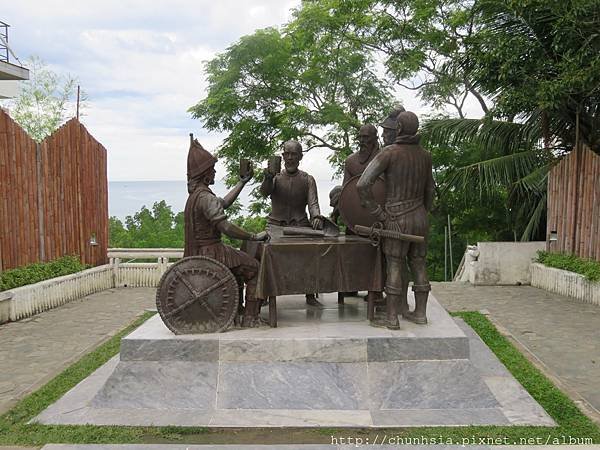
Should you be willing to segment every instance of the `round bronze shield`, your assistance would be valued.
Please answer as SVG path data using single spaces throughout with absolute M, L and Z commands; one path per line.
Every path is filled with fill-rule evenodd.
M 157 290 L 156 301 L 158 311 L 165 325 L 175 334 L 192 334 L 222 332 L 231 326 L 237 312 L 239 295 L 237 282 L 231 271 L 224 265 L 210 258 L 202 256 L 185 257 L 171 266 L 164 274 L 161 279 Z
M 344 185 L 340 194 L 338 206 L 341 218 L 346 226 L 353 230 L 355 225 L 360 225 L 368 227 L 374 224 L 376 220 L 361 204 L 357 188 L 357 183 L 361 175 L 356 175 L 348 180 Z M 382 205 L 385 203 L 385 183 L 382 178 L 378 178 L 371 188 L 376 202 Z

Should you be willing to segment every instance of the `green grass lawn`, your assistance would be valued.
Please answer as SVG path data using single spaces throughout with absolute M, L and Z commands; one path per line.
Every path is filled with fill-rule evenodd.
M 600 443 L 600 428 L 581 412 L 569 398 L 558 389 L 543 375 L 503 336 L 496 329 L 486 317 L 477 312 L 461 312 L 454 315 L 462 318 L 471 326 L 514 376 L 557 423 L 557 427 L 497 426 L 397 428 L 379 429 L 316 429 L 290 428 L 264 429 L 215 429 L 183 427 L 74 426 L 27 424 L 30 420 L 63 395 L 69 390 L 118 353 L 121 339 L 153 315 L 147 312 L 114 337 L 74 364 L 40 389 L 22 400 L 9 412 L 0 417 L 0 445 L 42 445 L 48 443 L 143 443 L 252 444 L 315 443 L 330 444 L 345 439 L 344 443 L 357 444 L 380 442 L 384 435 L 389 439 L 396 439 L 396 444 L 418 439 L 435 439 L 437 443 L 470 444 L 539 444 Z

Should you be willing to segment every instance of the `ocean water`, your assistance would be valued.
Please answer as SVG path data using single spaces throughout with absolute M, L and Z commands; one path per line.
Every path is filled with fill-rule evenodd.
M 150 209 L 155 202 L 165 200 L 175 213 L 183 211 L 188 197 L 186 181 L 182 180 L 174 180 L 172 181 L 117 181 L 109 182 L 108 192 L 109 200 L 108 204 L 109 210 L 109 216 L 115 216 L 122 220 L 127 216 L 136 214 L 144 205 Z M 319 198 L 321 213 L 327 216 L 331 211 L 329 204 L 329 191 L 340 182 L 329 180 L 316 180 Z M 239 196 L 240 201 L 245 208 L 250 202 L 249 195 L 255 185 L 247 185 Z M 224 183 L 218 180 L 211 188 L 215 194 L 222 197 L 229 191 Z

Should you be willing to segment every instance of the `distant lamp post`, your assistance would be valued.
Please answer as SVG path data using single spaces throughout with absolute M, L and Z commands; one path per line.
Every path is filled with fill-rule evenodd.
M 92 233 L 90 238 L 89 243 L 92 246 L 97 246 L 99 245 L 97 241 L 96 234 L 97 233 Z

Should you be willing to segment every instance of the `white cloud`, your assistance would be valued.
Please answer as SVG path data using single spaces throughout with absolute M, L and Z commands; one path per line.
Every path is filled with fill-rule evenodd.
M 72 1 L 62 0 L 22 0 L 18 2 L 5 2 L 1 19 L 11 24 L 10 39 L 13 48 L 23 61 L 30 54 L 37 54 L 59 73 L 68 73 L 78 77 L 83 90 L 90 96 L 82 121 L 90 132 L 107 148 L 109 155 L 109 176 L 111 180 L 164 180 L 184 178 L 189 133 L 193 132 L 206 148 L 214 151 L 225 136 L 203 130 L 200 121 L 192 119 L 187 110 L 205 96 L 207 85 L 203 64 L 244 35 L 266 26 L 279 26 L 289 20 L 292 8 L 299 5 L 300 0 L 197 0 L 162 0 L 150 2 L 139 0 Z M 301 166 L 318 180 L 331 180 L 332 170 L 326 162 L 328 151 L 315 149 L 305 156 Z M 397 94 L 407 108 L 419 113 L 429 111 L 412 92 L 401 88 Z M 476 105 L 468 105 L 474 112 Z
M 222 142 L 223 136 L 203 130 L 199 121 L 192 120 L 187 110 L 205 96 L 206 84 L 203 63 L 241 37 L 259 28 L 282 25 L 290 16 L 290 8 L 298 5 L 300 1 L 260 0 L 243 1 L 231 0 L 174 0 L 149 2 L 140 0 L 71 1 L 61 0 L 22 0 L 3 5 L 2 19 L 10 24 L 10 38 L 12 46 L 22 61 L 33 54 L 40 56 L 53 70 L 78 77 L 83 90 L 90 96 L 82 121 L 88 129 L 109 151 L 109 179 L 114 180 L 163 180 L 184 178 L 189 132 L 193 132 L 206 147 L 213 150 Z

